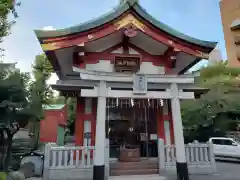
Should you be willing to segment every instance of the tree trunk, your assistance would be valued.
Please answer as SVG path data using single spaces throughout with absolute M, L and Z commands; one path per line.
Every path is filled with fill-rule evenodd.
M 8 139 L 4 139 L 4 137 L 2 133 L 1 132 L 0 147 L 0 172 L 8 172 L 8 168 L 10 163 L 12 150 L 12 140 L 13 136 L 8 134 Z
M 4 171 L 7 172 L 8 172 L 8 169 L 11 161 L 12 149 L 12 144 L 13 136 L 11 135 L 9 135 L 7 141 L 7 145 L 6 143 L 7 147 L 5 160 L 5 164 Z
M 36 120 L 34 124 L 34 141 L 35 139 L 34 145 L 34 149 L 37 149 L 39 144 L 40 132 L 40 121 Z
M 4 168 L 4 163 L 5 149 L 5 143 L 4 139 L 3 132 L 0 131 L 0 172 L 2 172 Z

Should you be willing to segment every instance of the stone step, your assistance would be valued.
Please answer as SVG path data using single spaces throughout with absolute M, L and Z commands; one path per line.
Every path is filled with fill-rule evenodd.
M 157 161 L 145 160 L 141 160 L 143 161 L 135 162 L 121 162 L 111 163 L 110 166 L 110 174 L 111 176 L 126 175 L 136 175 L 153 174 L 158 174 L 158 165 Z
M 131 169 L 129 170 L 142 169 L 157 169 L 158 167 L 158 165 L 156 164 L 149 164 L 151 165 L 147 164 L 137 164 L 133 165 L 125 164 L 116 164 L 114 165 L 110 165 L 110 169 L 113 170 L 122 169 L 120 170 L 127 169 L 125 170 Z
M 155 169 L 158 167 L 158 163 L 155 161 L 141 161 L 139 162 L 120 162 L 112 163 L 110 164 L 110 168 L 115 169 L 122 168 L 126 169 L 124 168 L 133 169 L 137 169 L 141 168 L 139 169 L 149 168 L 147 167 Z
M 154 174 L 158 174 L 158 169 L 141 169 L 129 170 L 123 169 L 125 170 L 121 170 L 117 169 L 119 170 L 111 170 L 110 172 L 110 176 L 114 176 L 129 175 L 141 175 Z

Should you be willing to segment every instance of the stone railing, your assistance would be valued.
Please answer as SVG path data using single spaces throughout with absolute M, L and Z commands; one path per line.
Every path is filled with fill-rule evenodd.
M 185 145 L 186 158 L 188 166 L 189 172 L 189 173 L 198 174 L 207 174 L 216 173 L 216 167 L 215 158 L 213 152 L 213 145 L 211 144 L 189 144 Z M 176 149 L 175 145 L 164 145 L 163 141 L 159 139 L 159 163 L 160 171 L 164 170 L 168 171 L 169 170 L 176 170 Z

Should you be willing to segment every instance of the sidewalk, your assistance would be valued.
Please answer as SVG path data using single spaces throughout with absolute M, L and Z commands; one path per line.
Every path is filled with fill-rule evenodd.
M 165 177 L 157 175 L 133 175 L 131 176 L 112 176 L 107 179 L 109 180 L 168 180 Z M 26 179 L 27 180 L 41 180 L 41 178 L 38 178 L 35 177 Z
M 111 176 L 110 175 L 109 180 L 166 180 L 168 179 L 162 176 L 156 175 L 133 175 L 131 176 Z
M 228 179 L 223 179 L 218 175 L 190 175 L 189 178 L 189 180 L 226 180 Z M 167 180 L 177 180 L 177 179 L 176 175 L 171 175 L 173 176 L 167 176 Z M 235 180 L 234 178 L 233 180 Z

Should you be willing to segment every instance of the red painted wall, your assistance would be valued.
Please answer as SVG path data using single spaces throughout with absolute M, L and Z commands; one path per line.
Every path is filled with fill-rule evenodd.
M 56 142 L 57 140 L 57 131 L 58 125 L 61 125 L 66 126 L 67 124 L 67 109 L 66 105 L 63 109 L 57 110 L 46 110 L 45 112 L 45 116 L 44 120 L 41 120 L 40 125 L 40 142 Z
M 75 128 L 75 144 L 79 146 L 82 146 L 83 144 L 83 133 L 84 129 L 83 131 L 84 121 L 84 109 L 85 107 L 84 98 L 78 98 L 77 103 L 76 113 Z
M 91 122 L 91 130 L 92 136 L 91 141 L 91 145 L 95 145 L 96 126 L 96 119 L 97 107 L 97 103 L 96 99 L 93 98 L 92 101 L 92 113 L 87 114 L 86 115 L 84 111 L 85 109 L 85 99 L 83 98 L 78 98 L 77 105 L 76 113 L 75 130 L 75 144 L 81 146 L 83 145 L 84 137 L 84 121 L 86 120 L 90 120 Z

